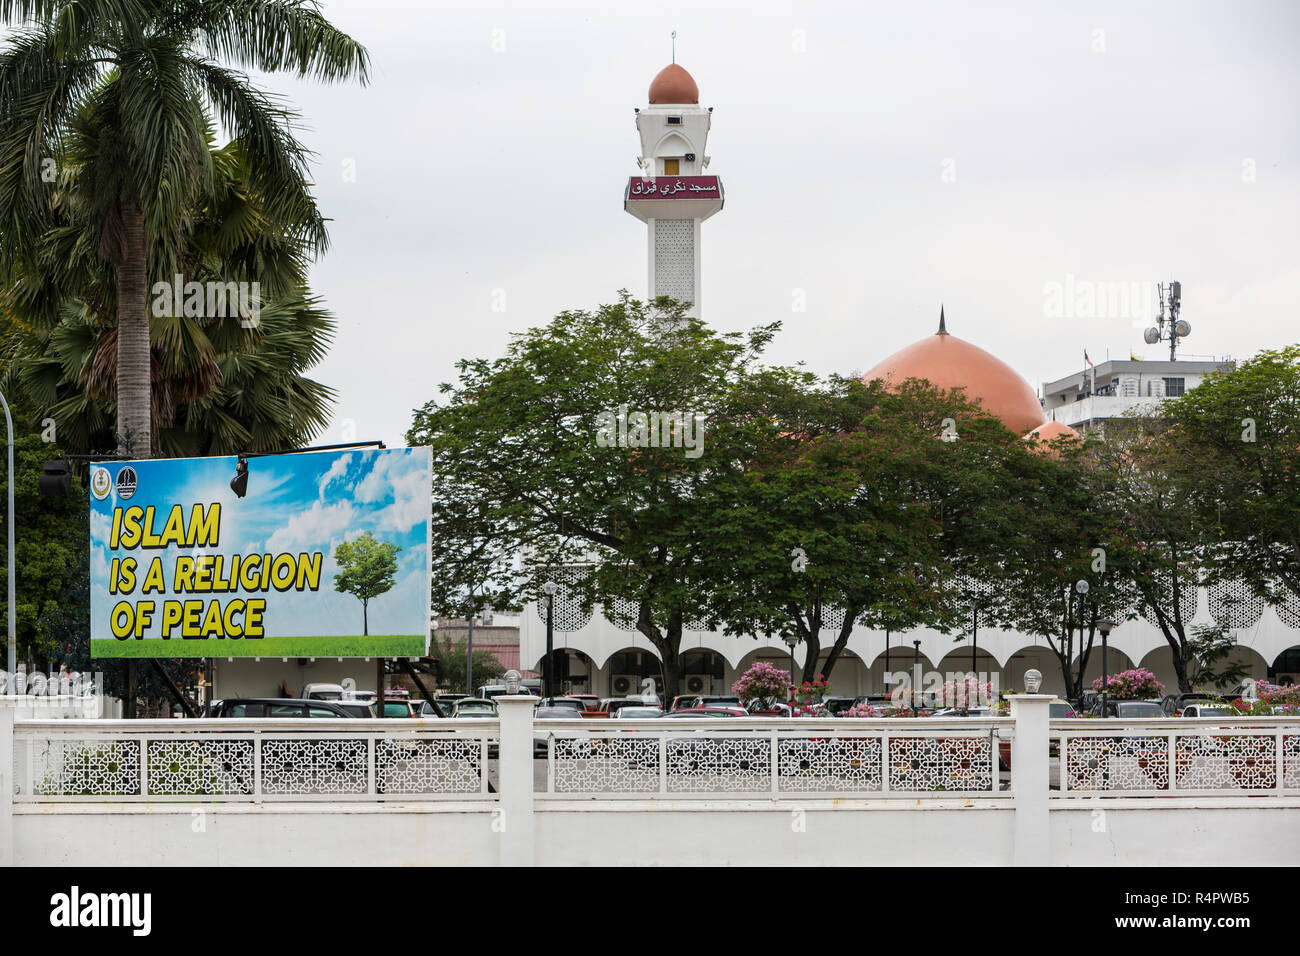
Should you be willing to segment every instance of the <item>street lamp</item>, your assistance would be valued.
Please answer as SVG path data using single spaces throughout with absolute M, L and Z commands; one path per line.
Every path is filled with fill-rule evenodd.
M 546 627 L 546 656 L 544 673 L 545 683 L 545 696 L 549 699 L 553 698 L 552 676 L 553 662 L 552 658 L 553 648 L 553 610 L 554 596 L 557 590 L 557 585 L 552 581 L 548 581 L 541 587 L 547 598 Z
M 920 678 L 920 656 L 919 649 L 922 642 L 918 639 L 913 641 L 914 647 L 914 666 L 913 673 L 914 677 L 913 698 L 913 717 L 917 716 L 917 695 L 919 690 Z
M 14 490 L 15 475 L 14 458 L 14 437 L 12 421 L 8 402 L 0 392 L 0 403 L 3 407 L 7 431 L 8 445 L 8 484 L 7 496 L 8 500 L 7 521 L 7 602 L 8 648 L 7 657 L 8 681 L 14 681 L 16 672 L 16 613 L 15 578 L 16 564 L 15 557 Z M 6 686 L 6 693 L 17 693 L 12 687 Z
M 787 632 L 781 636 L 789 650 L 791 692 L 793 696 L 795 681 L 795 665 L 794 650 L 798 640 L 797 634 Z
M 1034 668 L 1031 668 L 1024 673 L 1025 690 L 1027 694 L 1038 694 L 1041 687 L 1042 676 L 1041 672 Z
M 1102 667 L 1103 673 L 1102 678 L 1101 711 L 1102 717 L 1106 716 L 1107 660 L 1107 643 L 1109 634 L 1115 625 L 1115 621 L 1108 619 L 1101 619 L 1096 623 L 1102 639 Z
M 509 669 L 503 676 L 507 696 L 514 696 L 519 694 L 521 685 L 521 675 L 519 671 L 514 669 Z

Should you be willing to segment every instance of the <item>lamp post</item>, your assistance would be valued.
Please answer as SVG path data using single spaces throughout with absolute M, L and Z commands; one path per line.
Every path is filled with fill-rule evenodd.
M 889 679 L 890 675 L 890 631 L 887 627 L 886 632 L 885 667 L 883 686 L 888 695 L 890 683 Z
M 913 716 L 918 716 L 917 698 L 920 682 L 920 666 L 919 662 L 920 658 L 919 650 L 921 642 L 919 639 L 913 641 L 914 647 L 914 668 L 913 673 L 914 677 L 913 698 Z
M 7 626 L 8 644 L 7 657 L 8 681 L 15 681 L 16 669 L 16 617 L 14 499 L 15 468 L 14 463 L 14 438 L 12 420 L 9 406 L 3 394 L 0 392 L 0 403 L 3 407 L 7 431 L 8 446 L 7 519 Z M 15 694 L 16 688 L 7 686 L 6 692 Z
M 467 647 L 466 680 L 467 694 L 473 697 L 474 691 L 472 673 L 473 631 L 474 616 L 472 607 L 467 622 Z
M 972 601 L 972 672 L 976 674 L 978 679 L 977 652 L 978 630 L 978 600 L 977 598 Z
M 1081 673 L 1081 683 L 1083 678 L 1083 628 L 1084 598 L 1089 593 L 1090 585 L 1086 579 L 1079 579 L 1075 583 L 1071 597 L 1078 594 L 1079 612 L 1079 641 L 1078 645 Z M 1067 625 L 1069 631 L 1071 644 L 1073 642 L 1074 619 L 1072 611 L 1073 601 Z
M 545 698 L 553 698 L 552 675 L 553 662 L 552 658 L 553 648 L 553 610 L 554 596 L 557 590 L 556 584 L 552 581 L 548 581 L 541 587 L 547 598 L 546 627 L 546 654 L 544 670 Z
M 1102 619 L 1096 623 L 1102 639 L 1102 672 L 1101 714 L 1104 718 L 1106 714 L 1107 660 L 1107 643 L 1109 634 L 1114 626 L 1114 621 L 1107 619 Z
M 793 697 L 795 682 L 795 665 L 794 650 L 798 640 L 797 635 L 790 633 L 784 633 L 782 637 L 789 650 L 791 693 Z

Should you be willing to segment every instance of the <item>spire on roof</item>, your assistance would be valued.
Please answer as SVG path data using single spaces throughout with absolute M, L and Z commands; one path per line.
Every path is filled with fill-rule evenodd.
M 935 334 L 939 335 L 947 335 L 946 324 L 943 305 L 941 303 L 941 311 L 938 330 Z

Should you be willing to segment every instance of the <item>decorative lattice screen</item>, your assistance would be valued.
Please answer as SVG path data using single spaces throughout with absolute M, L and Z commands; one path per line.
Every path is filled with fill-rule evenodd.
M 693 220 L 656 220 L 655 225 L 655 295 L 668 295 L 682 301 L 693 302 L 695 295 L 695 245 Z
M 1264 599 L 1254 594 L 1242 581 L 1219 581 L 1209 586 L 1209 611 L 1217 623 L 1228 628 L 1242 628 L 1251 627 L 1258 623 L 1261 618 L 1265 604 Z

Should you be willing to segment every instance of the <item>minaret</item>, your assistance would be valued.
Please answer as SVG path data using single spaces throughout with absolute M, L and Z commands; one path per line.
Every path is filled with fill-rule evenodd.
M 702 175 L 711 160 L 705 151 L 712 111 L 700 107 L 698 86 L 688 72 L 674 62 L 659 72 L 650 85 L 647 107 L 637 110 L 636 125 L 641 139 L 640 174 L 631 178 L 625 192 L 625 210 L 648 225 L 649 296 L 665 295 L 691 303 L 688 314 L 700 317 L 701 263 L 700 251 L 701 223 L 723 207 L 723 189 L 719 177 Z

